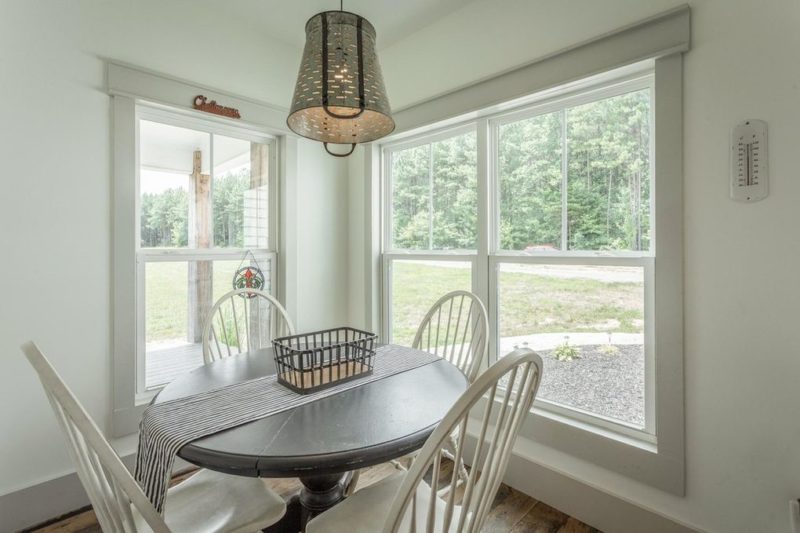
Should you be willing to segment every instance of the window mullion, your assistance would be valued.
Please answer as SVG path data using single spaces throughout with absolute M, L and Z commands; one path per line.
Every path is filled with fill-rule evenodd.
M 495 211 L 492 207 L 495 196 L 495 182 L 492 170 L 493 166 L 493 137 L 490 123 L 488 119 L 482 119 L 477 122 L 476 146 L 477 154 L 477 193 L 478 198 L 477 207 L 477 257 L 473 269 L 472 290 L 484 303 L 489 314 L 489 325 L 496 323 L 496 311 L 492 303 L 492 297 L 490 293 L 489 268 L 489 254 L 494 245 L 493 241 L 497 233 Z M 490 326 L 488 342 L 490 354 L 490 360 L 494 361 L 496 341 L 496 328 Z
M 211 132 L 209 142 L 209 182 L 210 200 L 208 208 L 209 226 L 209 247 L 213 249 L 215 245 L 214 238 L 214 194 L 215 170 L 214 172 L 215 162 L 215 133 Z
M 568 166 L 567 135 L 567 115 L 566 108 L 561 110 L 561 159 L 562 163 L 561 168 L 561 181 L 562 179 L 561 189 L 561 250 L 566 252 L 568 244 L 568 213 L 567 209 L 568 191 Z
M 433 197 L 434 193 L 433 178 L 433 145 L 432 143 L 428 145 L 428 184 L 429 188 L 428 203 L 428 236 L 429 242 L 428 249 L 433 251 Z

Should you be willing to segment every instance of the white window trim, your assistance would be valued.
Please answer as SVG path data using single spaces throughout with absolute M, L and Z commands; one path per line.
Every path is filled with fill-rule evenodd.
M 273 269 L 272 290 L 292 315 L 295 311 L 297 281 L 292 273 L 297 260 L 296 250 L 283 235 L 286 219 L 286 210 L 280 207 L 295 196 L 293 183 L 296 173 L 297 139 L 288 132 L 285 123 L 286 110 L 275 106 L 136 67 L 114 62 L 107 62 L 107 85 L 112 107 L 113 176 L 112 287 L 113 322 L 112 357 L 113 390 L 112 436 L 119 437 L 136 432 L 143 412 L 152 393 L 138 390 L 136 381 L 142 378 L 137 350 L 138 329 L 143 324 L 142 317 L 137 315 L 137 300 L 143 287 L 136 261 L 138 247 L 137 180 L 137 131 L 139 117 L 169 117 L 169 122 L 177 125 L 256 140 L 270 139 L 275 150 L 271 150 L 270 209 L 270 251 Z M 243 119 L 236 120 L 197 111 L 190 107 L 198 93 L 240 110 Z M 193 250 L 175 250 L 168 253 L 190 258 Z M 210 250 L 207 255 L 219 253 L 229 257 L 231 252 Z
M 658 356 L 650 371 L 654 377 L 656 444 L 628 436 L 625 431 L 609 432 L 598 426 L 589 427 L 573 416 L 567 419 L 557 412 L 534 409 L 535 415 L 527 418 L 520 436 L 679 496 L 685 495 L 683 344 L 683 210 L 682 53 L 690 49 L 690 9 L 685 5 L 551 55 L 519 68 L 396 112 L 397 132 L 386 143 L 406 141 L 423 132 L 432 133 L 478 119 L 478 144 L 488 142 L 489 128 L 480 126 L 487 115 L 546 98 L 554 87 L 581 86 L 581 80 L 601 79 L 604 72 L 634 70 L 643 62 L 648 62 L 655 75 L 654 191 L 656 195 L 654 224 L 662 223 L 655 246 L 656 256 L 653 305 L 659 306 L 654 327 L 653 343 Z M 387 280 L 381 253 L 384 215 L 381 150 L 378 145 L 367 145 L 364 151 L 366 225 L 364 231 L 367 253 L 365 259 L 365 313 L 367 326 L 384 332 L 385 313 L 379 296 Z M 488 161 L 478 152 L 479 219 L 492 219 L 483 213 L 495 208 L 494 200 L 489 198 L 481 174 L 489 175 Z M 479 228 L 478 254 L 488 254 L 490 235 Z M 478 295 L 489 295 L 489 287 L 476 287 Z
M 645 251 L 608 251 L 566 250 L 567 208 L 566 158 L 562 156 L 562 249 L 554 252 L 529 252 L 500 249 L 499 217 L 500 201 L 499 173 L 496 156 L 487 177 L 494 216 L 489 217 L 490 252 L 488 257 L 489 291 L 487 295 L 493 344 L 489 351 L 496 358 L 500 356 L 498 332 L 499 322 L 498 289 L 499 267 L 505 263 L 629 266 L 642 267 L 644 276 L 645 402 L 645 426 L 641 429 L 622 421 L 607 419 L 599 415 L 559 405 L 544 399 L 537 400 L 536 408 L 544 413 L 552 414 L 562 421 L 575 420 L 586 427 L 625 439 L 633 439 L 642 445 L 656 443 L 655 424 L 655 378 L 653 370 L 655 361 L 653 335 L 655 327 L 654 286 L 655 251 L 656 247 L 655 186 L 650 187 L 650 218 L 651 240 L 650 249 Z M 533 117 L 628 93 L 634 91 L 649 89 L 651 100 L 650 118 L 651 138 L 654 138 L 654 120 L 655 108 L 653 71 L 649 69 L 641 73 L 626 74 L 615 80 L 602 82 L 596 87 L 588 86 L 579 92 L 571 91 L 520 109 L 488 118 L 488 153 L 497 151 L 497 133 L 500 126 Z M 655 142 L 650 143 L 650 160 L 654 160 Z M 650 168 L 649 178 L 654 186 L 654 163 Z
M 654 75 L 651 68 L 633 73 L 626 73 L 618 79 L 602 79 L 594 85 L 586 83 L 580 91 L 571 90 L 553 95 L 532 105 L 525 105 L 430 133 L 425 132 L 400 141 L 381 144 L 383 201 L 383 272 L 381 330 L 382 337 L 391 343 L 392 305 L 392 266 L 396 260 L 429 260 L 467 262 L 471 263 L 472 291 L 483 299 L 489 312 L 490 332 L 490 362 L 500 357 L 498 332 L 499 320 L 498 295 L 499 268 L 503 264 L 547 264 L 629 266 L 642 267 L 644 276 L 645 340 L 645 428 L 638 428 L 631 424 L 554 403 L 544 399 L 537 399 L 536 408 L 544 413 L 550 413 L 562 421 L 574 420 L 582 425 L 628 441 L 632 439 L 642 446 L 653 448 L 656 442 L 655 423 L 654 328 L 654 277 L 656 241 L 654 186 L 650 186 L 651 226 L 651 247 L 644 251 L 616 251 L 562 250 L 551 252 L 529 252 L 499 249 L 499 174 L 496 157 L 487 157 L 497 151 L 497 129 L 503 125 L 640 90 L 651 90 L 651 125 L 654 117 Z M 479 130 L 483 130 L 477 145 L 477 154 L 490 160 L 490 167 L 478 174 L 479 190 L 488 191 L 490 202 L 488 219 L 478 219 L 479 234 L 488 232 L 488 252 L 473 250 L 450 250 L 398 249 L 393 247 L 393 205 L 391 175 L 391 157 L 395 153 Z M 566 226 L 566 194 L 562 198 L 563 226 Z M 654 165 L 650 165 L 650 181 L 654 184 Z M 655 150 L 653 141 L 650 148 L 651 161 Z M 562 230 L 562 245 L 566 245 L 565 234 Z M 487 237 L 482 235 L 479 240 L 484 241 Z M 565 194 L 566 183 L 561 187 Z M 651 126 L 651 136 L 656 127 Z M 482 290 L 484 284 L 489 291 Z
M 268 249 L 228 248 L 195 249 L 191 248 L 142 248 L 138 245 L 140 222 L 139 165 L 136 165 L 135 226 L 137 235 L 136 260 L 136 332 L 135 345 L 136 369 L 135 406 L 148 405 L 162 387 L 146 388 L 146 350 L 143 340 L 145 336 L 145 271 L 146 263 L 202 260 L 212 258 L 216 260 L 240 260 L 249 250 L 261 257 L 266 257 L 270 264 L 270 294 L 277 297 L 277 279 L 279 278 L 277 264 L 278 222 L 277 204 L 278 190 L 276 177 L 278 173 L 277 140 L 274 136 L 235 124 L 223 123 L 203 117 L 188 116 L 182 113 L 142 103 L 136 106 L 137 141 L 139 137 L 138 127 L 141 120 L 156 122 L 203 132 L 212 136 L 211 157 L 213 165 L 213 135 L 224 135 L 252 142 L 269 144 L 268 219 Z M 137 142 L 136 151 L 138 161 L 139 148 Z

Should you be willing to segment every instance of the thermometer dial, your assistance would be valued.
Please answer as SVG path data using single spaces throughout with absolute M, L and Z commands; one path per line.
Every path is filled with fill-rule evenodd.
M 733 130 L 731 140 L 731 169 L 730 192 L 731 198 L 736 201 L 749 202 L 760 200 L 766 197 L 768 193 L 767 125 L 764 121 L 751 119 L 739 123 Z

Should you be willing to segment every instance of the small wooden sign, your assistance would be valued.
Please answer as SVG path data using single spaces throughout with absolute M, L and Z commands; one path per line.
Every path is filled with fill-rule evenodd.
M 240 119 L 241 117 L 238 109 L 219 105 L 215 100 L 208 101 L 207 96 L 199 95 L 194 98 L 194 109 L 231 118 Z

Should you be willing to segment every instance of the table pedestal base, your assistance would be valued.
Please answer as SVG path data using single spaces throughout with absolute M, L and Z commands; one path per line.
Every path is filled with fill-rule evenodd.
M 302 489 L 287 502 L 286 514 L 279 522 L 263 530 L 266 533 L 294 533 L 303 532 L 308 521 L 343 500 L 345 491 L 349 484 L 352 477 L 351 473 L 301 477 Z

